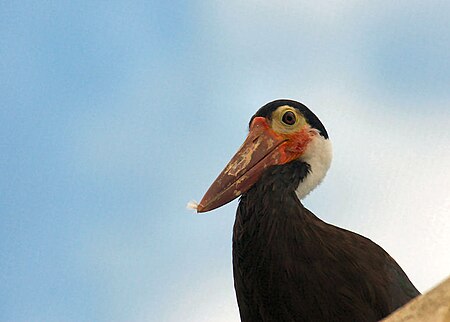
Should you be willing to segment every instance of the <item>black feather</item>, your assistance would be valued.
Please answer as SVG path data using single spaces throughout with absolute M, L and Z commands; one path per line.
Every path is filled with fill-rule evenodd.
M 295 194 L 295 190 L 300 182 L 305 178 L 310 170 L 308 164 L 297 160 L 287 164 L 268 168 L 258 182 L 246 193 L 241 197 L 234 226 L 233 243 L 233 262 L 235 286 L 241 318 L 243 322 L 279 321 L 378 321 L 419 294 L 399 265 L 379 246 L 370 240 L 355 233 L 325 223 L 304 207 Z M 264 115 L 267 105 L 256 114 Z

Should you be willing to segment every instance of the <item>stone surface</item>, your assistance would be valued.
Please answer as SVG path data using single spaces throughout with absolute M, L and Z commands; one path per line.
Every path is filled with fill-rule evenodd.
M 428 292 L 414 299 L 401 308 L 396 311 L 386 318 L 381 321 L 384 322 L 450 322 L 450 278 L 447 278 L 446 280 Z

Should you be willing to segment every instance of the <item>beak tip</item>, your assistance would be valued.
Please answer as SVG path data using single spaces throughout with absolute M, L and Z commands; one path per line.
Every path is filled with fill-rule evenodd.
M 197 213 L 202 213 L 210 211 L 211 210 L 216 208 L 211 205 L 215 202 L 211 202 L 215 199 L 211 200 L 209 190 L 207 192 L 197 205 L 196 208 Z
M 189 202 L 188 202 L 186 206 L 187 209 L 193 210 L 197 212 L 197 213 L 204 212 L 204 206 L 200 204 L 193 200 Z
M 196 210 L 198 214 L 199 213 L 204 213 L 209 211 L 215 208 L 210 206 L 212 205 L 208 203 L 203 204 L 205 203 L 200 202 L 197 206 Z

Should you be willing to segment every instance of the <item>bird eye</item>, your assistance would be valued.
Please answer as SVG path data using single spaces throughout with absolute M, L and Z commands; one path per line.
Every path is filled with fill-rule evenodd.
M 288 111 L 284 113 L 282 117 L 282 122 L 288 125 L 294 125 L 296 121 L 296 117 L 295 113 L 291 111 Z

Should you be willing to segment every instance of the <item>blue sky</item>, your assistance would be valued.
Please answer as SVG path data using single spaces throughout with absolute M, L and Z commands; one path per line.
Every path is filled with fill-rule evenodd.
M 325 182 L 304 201 L 305 205 L 325 221 L 359 232 L 377 242 L 396 258 L 419 289 L 425 291 L 450 274 L 450 196 L 450 90 L 450 6 L 447 1 L 385 1 L 285 2 L 235 1 L 68 2 L 5 2 L 0 5 L 0 282 L 0 321 L 238 321 L 231 271 L 231 237 L 236 201 L 211 213 L 197 215 L 185 209 L 187 201 L 200 198 L 245 138 L 249 118 L 260 106 L 273 99 L 285 97 L 304 102 L 323 120 L 334 146 L 334 161 Z

